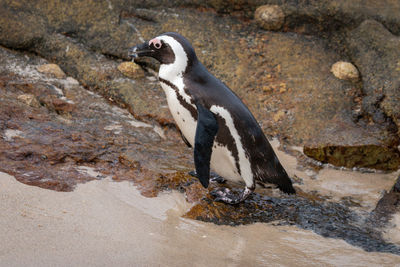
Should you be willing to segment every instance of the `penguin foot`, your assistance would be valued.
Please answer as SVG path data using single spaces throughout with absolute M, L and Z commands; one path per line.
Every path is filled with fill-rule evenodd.
M 210 172 L 210 182 L 218 182 L 216 183 L 222 184 L 226 183 L 226 180 L 221 176 L 220 176 L 217 174 L 213 172 Z M 188 174 L 194 177 L 198 178 L 197 175 L 196 171 L 194 170 L 189 172 L 188 173 Z
M 226 182 L 226 180 L 221 176 L 215 173 L 211 172 L 210 175 L 210 180 L 211 182 L 215 182 L 221 184 L 225 184 Z
M 221 201 L 230 204 L 237 204 L 245 200 L 254 190 L 254 187 L 253 189 L 246 187 L 243 191 L 241 191 L 239 195 L 234 194 L 230 189 L 226 188 L 220 188 L 213 191 L 211 193 L 215 198 L 214 202 L 215 201 Z

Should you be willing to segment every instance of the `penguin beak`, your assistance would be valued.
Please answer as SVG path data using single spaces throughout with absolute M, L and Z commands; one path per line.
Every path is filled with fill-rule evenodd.
M 141 57 L 150 56 L 151 56 L 154 51 L 149 46 L 148 42 L 143 42 L 145 43 L 140 44 L 129 49 L 128 56 L 132 58 L 133 59 Z

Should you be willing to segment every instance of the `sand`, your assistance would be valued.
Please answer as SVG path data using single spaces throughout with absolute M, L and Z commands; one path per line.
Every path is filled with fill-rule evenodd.
M 368 253 L 341 240 L 324 238 L 313 233 L 293 226 L 275 226 L 268 224 L 257 224 L 237 227 L 221 226 L 184 219 L 180 217 L 189 207 L 182 194 L 175 192 L 164 193 L 156 198 L 144 198 L 130 182 L 116 182 L 106 179 L 81 184 L 72 192 L 58 192 L 21 184 L 8 174 L 0 173 L 0 262 L 0 266 L 171 266 L 386 266 L 400 266 L 400 256 L 382 253 Z

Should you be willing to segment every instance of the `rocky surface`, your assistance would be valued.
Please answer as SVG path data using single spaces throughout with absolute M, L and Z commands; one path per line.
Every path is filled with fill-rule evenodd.
M 397 106 L 393 104 L 397 101 L 398 93 L 392 90 L 374 114 L 381 114 L 381 120 L 369 121 L 371 101 L 363 99 L 364 84 L 337 80 L 330 71 L 330 65 L 348 57 L 343 46 L 344 32 L 352 30 L 364 18 L 376 18 L 396 33 L 398 24 L 394 12 L 400 7 L 389 1 L 384 10 L 378 8 L 373 14 L 374 4 L 370 0 L 361 7 L 354 2 L 332 1 L 321 1 L 317 3 L 287 1 L 280 5 L 287 17 L 284 28 L 297 33 L 270 33 L 260 30 L 255 23 L 246 19 L 251 17 L 246 10 L 253 11 L 260 3 L 256 1 L 240 2 L 228 2 L 212 1 L 205 3 L 194 1 L 180 1 L 185 8 L 167 8 L 173 4 L 166 2 L 163 9 L 151 1 L 140 4 L 133 1 L 105 1 L 81 3 L 77 1 L 66 3 L 62 1 L 6 1 L 1 5 L 2 15 L 0 44 L 12 48 L 29 50 L 59 65 L 69 75 L 78 80 L 81 84 L 126 108 L 137 118 L 154 120 L 163 125 L 172 125 L 173 121 L 168 111 L 163 94 L 153 77 L 138 75 L 134 81 L 126 79 L 116 69 L 116 58 L 126 59 L 128 47 L 166 31 L 178 31 L 191 41 L 205 65 L 244 99 L 261 123 L 266 133 L 271 136 L 279 135 L 281 140 L 289 144 L 306 146 L 305 152 L 309 156 L 324 162 L 351 167 L 355 166 L 394 170 L 399 166 L 399 137 L 397 133 Z M 330 33 L 321 37 L 320 30 L 299 30 L 301 23 L 311 23 Z M 372 62 L 367 61 L 359 62 L 354 59 L 362 73 Z M 221 13 L 233 12 L 234 16 L 220 16 L 211 11 L 210 7 Z M 348 156 L 359 158 L 348 162 Z M 277 4 L 272 1 L 262 1 L 266 4 Z M 316 34 L 315 36 L 303 35 L 298 33 Z M 367 98 L 378 98 L 368 93 Z M 382 123 L 385 116 L 392 118 Z M 158 68 L 153 65 L 145 62 L 149 67 Z
M 237 207 L 212 202 L 209 191 L 202 188 L 197 180 L 187 174 L 193 167 L 191 150 L 185 147 L 175 128 L 163 94 L 154 75 L 139 68 L 131 62 L 126 62 L 128 48 L 165 31 L 178 31 L 192 42 L 200 59 L 208 69 L 232 88 L 251 109 L 267 135 L 278 137 L 285 147 L 302 147 L 306 155 L 323 162 L 341 166 L 396 170 L 400 166 L 399 137 L 399 96 L 398 53 L 400 27 L 398 2 L 388 0 L 378 6 L 374 1 L 246 1 L 152 1 L 140 2 L 125 0 L 93 1 L 6 1 L 0 3 L 0 98 L 1 102 L 0 113 L 0 170 L 14 175 L 24 183 L 62 191 L 72 191 L 76 183 L 110 176 L 115 180 L 131 180 L 140 186 L 144 196 L 156 196 L 160 190 L 175 189 L 185 193 L 189 202 L 198 202 L 186 217 L 223 224 L 280 221 L 313 230 L 325 236 L 342 238 L 365 249 L 399 253 L 397 246 L 384 242 L 378 229 L 373 227 L 376 220 L 367 215 L 369 223 L 360 225 L 357 221 L 366 219 L 352 211 L 348 205 L 328 202 L 316 193 L 302 192 L 297 197 L 273 196 L 270 189 L 262 190 Z M 254 12 L 260 4 L 280 4 L 285 17 L 281 32 L 269 32 L 260 28 L 253 19 Z M 352 62 L 360 72 L 361 80 L 339 80 L 331 73 L 331 66 L 338 61 Z M 136 62 L 147 69 L 157 69 L 157 64 L 151 61 Z M 291 151 L 305 162 L 303 154 Z M 302 181 L 293 177 L 298 186 Z
M 71 191 L 77 182 L 84 182 L 95 178 L 87 173 L 88 168 L 99 173 L 98 180 L 108 175 L 117 180 L 125 179 L 134 180 L 143 185 L 143 193 L 153 197 L 160 189 L 155 189 L 159 179 L 175 179 L 175 175 L 190 170 L 191 154 L 184 146 L 176 146 L 176 142 L 165 140 L 170 131 L 165 131 L 158 125 L 148 124 L 138 121 L 127 111 L 111 105 L 103 98 L 86 90 L 73 77 L 55 78 L 50 74 L 42 74 L 36 70 L 46 64 L 44 60 L 32 55 L 27 56 L 27 59 L 12 51 L 0 48 L 0 85 L 1 94 L 0 128 L 3 137 L 0 141 L 0 169 L 16 176 L 18 180 L 28 184 L 63 191 Z M 183 178 L 179 176 L 175 186 L 189 178 Z M 170 137 L 171 140 L 178 140 Z
M 400 98 L 400 37 L 394 35 L 381 24 L 373 20 L 366 20 L 359 27 L 350 32 L 347 40 L 352 60 L 359 66 L 363 81 L 363 92 L 365 96 L 363 99 L 363 108 L 374 122 L 382 124 L 392 121 L 396 123 L 398 129 L 400 129 L 400 108 L 399 104 Z

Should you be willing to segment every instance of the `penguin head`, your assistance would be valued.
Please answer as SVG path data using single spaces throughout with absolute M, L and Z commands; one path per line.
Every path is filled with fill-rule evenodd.
M 172 32 L 168 32 L 154 38 L 148 41 L 133 47 L 129 50 L 129 54 L 132 58 L 147 57 L 151 57 L 155 59 L 161 63 L 166 65 L 176 63 L 185 63 L 186 67 L 190 65 L 197 61 L 197 57 L 193 48 L 187 39 L 177 33 Z

